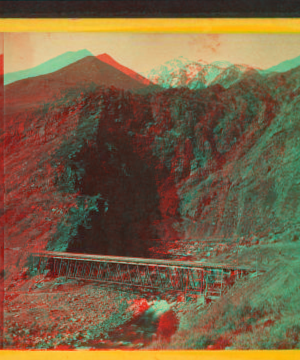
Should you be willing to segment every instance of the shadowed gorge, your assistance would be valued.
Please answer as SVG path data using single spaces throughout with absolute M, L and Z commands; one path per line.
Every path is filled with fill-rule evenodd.
M 149 257 L 148 247 L 153 246 L 152 241 L 158 237 L 154 224 L 162 219 L 159 206 L 159 196 L 155 177 L 162 174 L 156 174 L 155 159 L 147 164 L 132 147 L 132 138 L 119 133 L 112 135 L 102 130 L 98 134 L 94 145 L 86 145 L 76 157 L 75 162 L 83 164 L 85 173 L 78 185 L 80 195 L 92 196 L 100 194 L 101 198 L 97 202 L 97 210 L 92 210 L 89 215 L 90 219 L 88 229 L 81 225 L 78 230 L 78 234 L 70 243 L 67 251 L 111 255 Z
M 79 198 L 96 198 L 95 207 L 89 212 L 87 223 L 78 225 L 77 232 L 68 242 L 67 250 L 73 252 L 91 253 L 106 255 L 149 257 L 154 256 L 149 249 L 157 247 L 157 240 L 163 239 L 166 235 L 162 227 L 164 220 L 170 216 L 164 207 L 164 202 L 169 200 L 162 197 L 162 191 L 173 190 L 175 197 L 171 200 L 177 202 L 175 212 L 171 216 L 180 217 L 177 210 L 179 198 L 176 194 L 176 186 L 170 175 L 170 171 L 151 150 L 151 137 L 141 134 L 146 126 L 153 120 L 149 98 L 112 89 L 100 90 L 86 94 L 85 102 L 86 108 L 81 115 L 85 122 L 93 111 L 99 111 L 97 118 L 98 125 L 93 138 L 85 141 L 65 166 L 70 168 L 74 182 L 74 191 L 78 192 Z M 62 187 L 69 185 L 61 178 L 60 183 Z M 167 258 L 169 254 L 160 254 Z

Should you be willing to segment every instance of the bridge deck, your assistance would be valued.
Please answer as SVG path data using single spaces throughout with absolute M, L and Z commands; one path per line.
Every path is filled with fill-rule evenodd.
M 242 266 L 235 264 L 218 264 L 202 262 L 194 261 L 187 261 L 167 260 L 139 258 L 112 256 L 84 254 L 44 251 L 45 252 L 34 253 L 33 256 L 44 257 L 50 257 L 60 259 L 78 260 L 98 262 L 109 262 L 127 264 L 138 264 L 173 267 L 192 268 L 224 269 L 229 270 L 253 271 L 257 271 L 254 268 L 246 266 Z
M 40 270 L 47 269 L 55 276 L 63 276 L 69 278 L 97 281 L 112 284 L 116 284 L 156 290 L 171 291 L 196 292 L 212 298 L 221 296 L 226 286 L 232 285 L 235 280 L 251 272 L 255 272 L 256 270 L 248 267 L 231 264 L 219 264 L 166 260 L 151 259 L 111 256 L 80 254 L 56 252 L 43 252 L 32 254 L 33 258 L 32 266 L 35 267 L 36 260 L 38 260 L 37 268 Z

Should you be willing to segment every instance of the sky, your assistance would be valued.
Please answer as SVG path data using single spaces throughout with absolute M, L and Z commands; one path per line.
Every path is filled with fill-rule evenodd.
M 38 65 L 67 51 L 75 51 L 86 49 L 95 55 L 107 53 L 120 63 L 140 73 L 147 72 L 169 60 L 182 56 L 191 60 L 209 63 L 215 61 L 228 61 L 235 64 L 246 64 L 258 68 L 265 69 L 284 61 L 300 55 L 300 34 L 166 34 L 156 33 L 150 34 L 128 33 L 4 33 L 4 69 L 5 73 L 13 72 L 30 68 Z

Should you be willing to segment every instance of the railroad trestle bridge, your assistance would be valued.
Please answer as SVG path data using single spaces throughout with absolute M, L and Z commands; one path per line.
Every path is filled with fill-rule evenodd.
M 48 252 L 32 253 L 32 266 L 41 272 L 46 270 L 50 271 L 53 276 L 82 280 L 98 281 L 103 283 L 125 285 L 162 291 L 171 291 L 188 292 L 200 294 L 206 297 L 212 298 L 221 296 L 225 288 L 231 285 L 238 279 L 256 270 L 246 267 L 235 265 L 214 264 L 186 261 L 163 260 L 110 256 L 79 254 L 56 252 Z

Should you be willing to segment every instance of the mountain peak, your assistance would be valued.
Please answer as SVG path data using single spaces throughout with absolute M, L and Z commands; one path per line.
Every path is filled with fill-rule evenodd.
M 124 66 L 119 63 L 109 55 L 106 53 L 104 53 L 97 56 L 97 59 L 119 70 L 125 74 L 129 76 L 133 79 L 136 80 L 145 85 L 150 85 L 151 82 L 150 81 L 134 71 Z
M 31 77 L 13 83 L 6 86 L 5 90 L 6 98 L 6 107 L 7 113 L 13 113 L 25 108 L 31 107 L 32 108 L 64 96 L 66 91 L 78 91 L 93 84 L 96 86 L 113 87 L 126 90 L 135 91 L 143 90 L 147 85 L 113 66 L 110 65 L 94 56 L 86 56 L 81 59 L 70 64 L 56 71 L 39 76 Z
M 231 62 L 227 61 L 215 61 L 210 64 L 218 67 L 221 68 L 227 68 L 233 66 L 233 64 Z
M 109 55 L 110 54 L 104 53 L 102 54 L 101 54 L 97 56 L 99 60 L 100 59 L 102 58 L 103 59 L 114 59 Z
M 82 50 L 74 51 L 75 52 L 70 51 L 71 53 L 84 54 L 87 56 L 89 56 L 93 55 L 89 50 L 85 49 L 80 49 Z
M 14 82 L 25 79 L 42 75 L 45 75 L 59 70 L 71 64 L 84 58 L 90 56 L 94 56 L 91 52 L 86 49 L 82 49 L 77 51 L 68 51 L 53 58 L 35 67 L 28 69 L 10 73 L 4 74 L 4 84 L 7 85 Z

